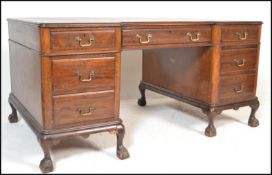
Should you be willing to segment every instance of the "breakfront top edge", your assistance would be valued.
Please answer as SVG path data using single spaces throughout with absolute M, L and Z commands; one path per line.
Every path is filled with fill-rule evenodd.
M 21 22 L 40 26 L 41 27 L 88 27 L 111 26 L 126 26 L 143 25 L 141 26 L 148 25 L 150 26 L 155 25 L 189 25 L 220 24 L 224 25 L 225 24 L 262 24 L 262 21 L 211 21 L 207 20 L 187 19 L 180 19 L 176 18 L 172 19 L 152 18 L 154 19 L 142 18 L 125 18 L 121 19 L 115 18 L 8 18 L 7 21 Z

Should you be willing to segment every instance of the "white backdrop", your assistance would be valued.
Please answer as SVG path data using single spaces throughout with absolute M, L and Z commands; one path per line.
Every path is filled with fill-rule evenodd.
M 1 2 L 1 8 L 2 12 L 1 21 L 1 41 L 2 45 L 1 50 L 1 108 L 1 114 L 3 123 L 7 123 L 7 117 L 10 112 L 7 101 L 10 90 L 10 81 L 8 43 L 8 35 L 7 18 L 30 17 L 90 17 L 94 18 L 98 17 L 123 18 L 188 18 L 194 20 L 200 19 L 213 20 L 238 20 L 263 21 L 260 56 L 257 95 L 260 99 L 261 105 L 271 101 L 271 49 L 271 20 L 270 16 L 271 12 L 271 6 L 270 2 Z M 138 85 L 141 75 L 141 59 L 137 59 L 141 57 L 141 51 L 133 51 L 128 53 L 123 53 L 122 62 L 122 79 L 121 83 L 122 99 L 135 98 L 139 97 L 138 89 Z M 270 108 L 266 108 L 268 115 Z M 6 169 L 2 169 L 8 172 L 13 172 Z M 271 116 L 265 116 L 270 118 Z M 3 167 L 7 168 L 8 166 Z

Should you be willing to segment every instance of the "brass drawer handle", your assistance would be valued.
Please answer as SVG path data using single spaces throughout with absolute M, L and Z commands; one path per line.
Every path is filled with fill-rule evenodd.
M 234 93 L 239 93 L 243 92 L 243 88 L 244 88 L 243 84 L 240 84 L 239 88 L 236 88 L 232 89 L 236 92 Z
M 238 32 L 236 32 L 236 35 L 238 35 L 238 38 L 241 40 L 246 40 L 248 35 L 248 33 L 246 32 L 244 32 L 244 37 L 242 37 L 242 34 Z
M 95 76 L 96 73 L 95 70 L 92 70 L 89 75 L 89 78 L 87 79 L 83 79 L 81 74 L 82 73 L 78 72 L 76 74 L 81 82 L 88 82 L 92 81 Z
M 242 60 L 234 59 L 233 61 L 235 62 L 237 67 L 243 67 L 245 64 L 245 59 L 243 58 Z
M 194 42 L 199 40 L 200 39 L 199 35 L 200 37 L 200 33 L 199 32 L 197 33 L 195 38 L 194 38 L 192 33 L 188 32 L 185 34 L 190 37 L 190 40 Z
M 148 34 L 147 36 L 147 40 L 145 41 L 142 40 L 142 36 L 140 34 L 136 34 L 136 38 L 138 38 L 140 43 L 143 44 L 148 44 L 150 41 L 152 37 L 152 34 Z
M 80 108 L 77 108 L 77 110 L 80 114 L 81 116 L 85 116 L 92 115 L 93 111 L 96 109 L 95 105 L 90 105 L 89 107 L 89 111 L 85 113 L 82 112 L 84 111 Z
M 76 39 L 79 43 L 79 46 L 82 47 L 87 47 L 91 46 L 94 42 L 95 40 L 94 36 L 91 36 L 89 40 L 89 43 L 85 44 L 82 44 L 81 41 L 82 39 L 80 37 L 76 37 Z

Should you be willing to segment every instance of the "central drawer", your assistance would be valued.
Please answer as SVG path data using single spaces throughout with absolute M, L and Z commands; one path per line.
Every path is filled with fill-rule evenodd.
M 53 88 L 53 95 L 67 94 L 72 93 L 78 93 L 94 91 L 110 90 L 114 89 L 115 77 L 115 56 L 104 56 L 92 56 L 88 57 L 84 56 L 80 57 L 81 56 L 75 57 L 71 56 L 73 59 L 56 59 L 52 61 L 52 66 Z
M 177 28 L 169 28 L 163 29 L 159 28 L 139 29 L 124 29 L 122 32 L 122 40 L 123 38 L 122 45 L 123 47 L 132 46 L 136 46 L 157 45 L 167 44 L 198 43 L 210 43 L 211 41 L 211 27 L 207 25 L 208 26 L 204 26 L 190 27 L 189 26 Z
M 54 115 L 53 119 L 55 128 L 59 128 L 64 127 L 68 125 L 71 126 L 86 125 L 100 122 L 106 119 L 108 121 L 114 119 L 114 91 L 113 90 L 109 91 L 96 92 L 80 94 L 62 95 L 53 97 L 53 101 L 54 109 L 53 108 Z

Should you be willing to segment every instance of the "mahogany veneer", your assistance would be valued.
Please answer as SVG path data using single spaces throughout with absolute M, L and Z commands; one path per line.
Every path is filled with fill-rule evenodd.
M 205 131 L 206 136 L 216 136 L 214 118 L 225 109 L 237 109 L 244 106 L 250 106 L 252 110 L 248 123 L 252 127 L 257 127 L 259 123 L 254 114 L 260 105 L 256 95 L 261 28 L 262 22 L 244 22 L 182 21 L 130 21 L 83 19 L 32 19 L 9 19 L 9 33 L 11 84 L 11 91 L 9 100 L 12 110 L 8 120 L 13 123 L 18 121 L 17 110 L 18 110 L 37 136 L 44 152 L 44 158 L 40 163 L 41 172 L 53 172 L 53 165 L 50 153 L 51 146 L 58 143 L 60 139 L 74 135 L 88 136 L 89 134 L 108 131 L 117 135 L 117 156 L 121 159 L 129 158 L 129 154 L 123 143 L 125 131 L 124 126 L 119 118 L 120 94 L 120 54 L 121 50 L 138 49 L 143 49 L 143 78 L 139 86 L 141 97 L 138 101 L 139 106 L 146 106 L 145 90 L 148 89 L 185 102 L 200 108 L 209 116 L 209 124 Z

